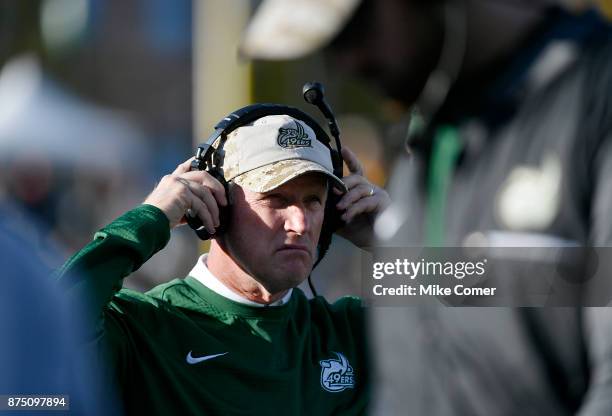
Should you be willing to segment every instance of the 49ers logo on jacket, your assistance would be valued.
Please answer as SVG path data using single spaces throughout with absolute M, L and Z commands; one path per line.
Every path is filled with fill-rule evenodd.
M 331 392 L 340 392 L 348 388 L 354 388 L 355 383 L 353 370 L 345 356 L 337 352 L 333 353 L 337 355 L 338 359 L 320 360 L 321 369 L 321 385 L 324 390 Z

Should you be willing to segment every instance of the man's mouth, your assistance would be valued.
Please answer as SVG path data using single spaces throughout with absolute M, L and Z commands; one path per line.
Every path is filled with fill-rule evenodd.
M 309 255 L 310 257 L 311 253 L 310 250 L 307 245 L 295 244 L 285 244 L 277 251 L 282 252 L 297 252 L 295 253 L 303 252 Z

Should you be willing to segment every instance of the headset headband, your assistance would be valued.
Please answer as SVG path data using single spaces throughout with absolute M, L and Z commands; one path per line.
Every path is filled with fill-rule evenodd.
M 334 175 L 340 178 L 342 177 L 342 171 L 343 161 L 340 153 L 331 147 L 331 142 L 328 135 L 314 119 L 303 111 L 294 107 L 276 104 L 264 103 L 254 104 L 238 109 L 222 119 L 215 125 L 213 133 L 203 143 L 199 145 L 196 154 L 196 158 L 192 163 L 192 168 L 203 170 L 207 161 L 213 161 L 213 154 L 217 151 L 222 149 L 215 149 L 213 145 L 219 137 L 226 135 L 238 128 L 249 124 L 263 117 L 271 115 L 288 115 L 305 123 L 314 131 L 316 138 L 330 150 Z

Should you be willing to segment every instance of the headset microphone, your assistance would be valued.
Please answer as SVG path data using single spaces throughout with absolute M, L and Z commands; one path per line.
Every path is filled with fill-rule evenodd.
M 324 88 L 322 84 L 318 82 L 307 82 L 303 87 L 303 94 L 305 101 L 316 106 L 323 114 L 327 120 L 330 132 L 335 139 L 337 151 L 341 155 L 340 131 L 335 117 L 331 109 L 324 96 Z M 343 169 L 341 165 L 339 169 Z

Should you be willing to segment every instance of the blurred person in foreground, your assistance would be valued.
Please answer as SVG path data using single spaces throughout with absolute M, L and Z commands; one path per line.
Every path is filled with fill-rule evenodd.
M 70 302 L 64 297 L 52 276 L 52 271 L 46 263 L 61 256 L 58 250 L 42 238 L 44 226 L 21 209 L 19 205 L 5 197 L 0 196 L 0 267 L 2 278 L 2 290 L 0 294 L 0 332 L 4 340 L 0 343 L 0 393 L 3 397 L 0 407 L 1 414 L 24 414 L 24 409 L 8 398 L 34 397 L 40 401 L 43 397 L 55 398 L 54 405 L 43 408 L 39 406 L 35 410 L 62 410 L 80 414 L 102 415 L 119 414 L 111 384 L 99 378 L 97 370 L 79 347 L 85 332 L 80 320 L 82 306 L 80 301 Z
M 241 54 L 260 59 L 293 59 L 328 44 L 327 52 L 335 68 L 362 76 L 416 113 L 405 136 L 409 154 L 398 159 L 388 187 L 393 203 L 375 225 L 383 244 L 399 246 L 541 246 L 562 247 L 567 245 L 608 246 L 612 243 L 612 53 L 610 24 L 593 11 L 570 14 L 549 1 L 489 0 L 426 1 L 408 0 L 267 1 L 263 2 L 246 31 Z M 604 308 L 461 308 L 422 307 L 372 310 L 374 353 L 381 377 L 374 381 L 376 414 L 455 415 L 612 415 L 612 313 Z
M 332 210 L 344 210 L 345 236 L 350 239 L 361 236 L 360 220 L 375 216 L 390 203 L 386 192 L 365 181 L 359 161 L 345 147 L 343 155 L 351 174 L 341 180 L 333 174 L 330 150 L 318 140 L 308 124 L 287 115 L 267 115 L 223 135 L 223 174 L 229 190 L 206 171 L 190 170 L 191 160 L 179 165 L 173 173 L 164 177 L 143 203 L 96 233 L 94 240 L 66 263 L 60 281 L 69 286 L 68 295 L 77 298 L 90 291 L 92 340 L 111 362 L 110 369 L 120 385 L 127 414 L 344 414 L 363 414 L 368 399 L 363 318 L 359 299 L 346 297 L 330 305 L 321 296 L 310 300 L 296 287 L 308 277 L 319 255 L 319 242 L 326 215 L 326 203 L 331 194 L 342 196 Z M 158 286 L 145 294 L 121 288 L 122 280 L 167 244 L 171 229 L 185 223 L 187 210 L 197 215 L 213 238 L 210 252 L 199 258 L 189 276 Z M 227 225 L 220 231 L 220 210 L 228 210 Z M 85 277 L 73 280 L 64 273 L 77 269 Z M 281 138 L 293 138 L 290 145 Z

